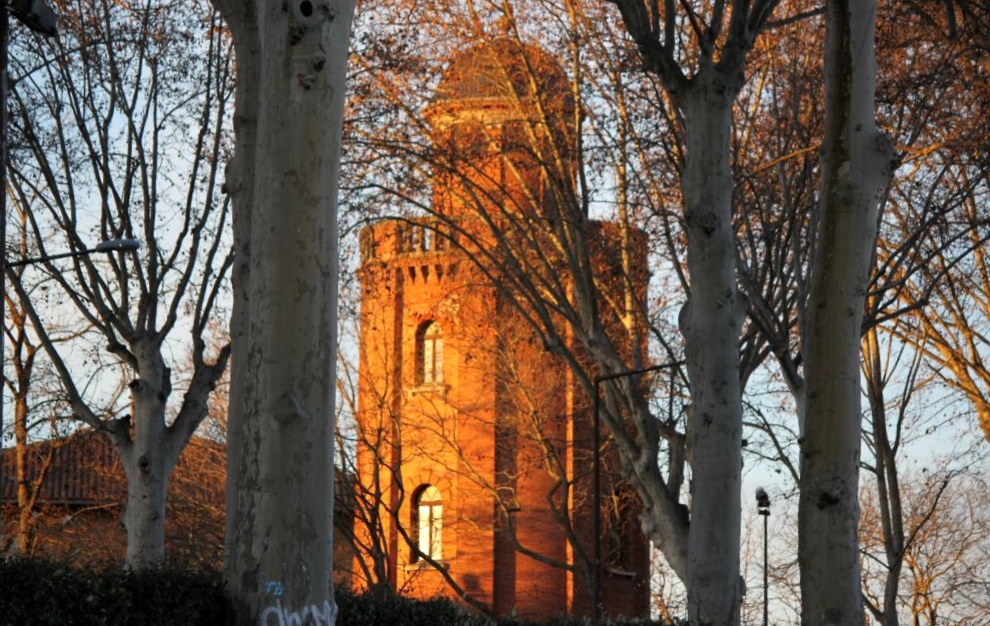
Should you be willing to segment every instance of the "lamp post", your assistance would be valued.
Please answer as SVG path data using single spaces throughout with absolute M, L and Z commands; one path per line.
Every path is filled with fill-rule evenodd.
M 9 14 L 13 14 L 16 19 L 30 29 L 44 36 L 53 37 L 57 35 L 57 19 L 55 13 L 45 0 L 2 0 L 3 4 L 0 14 L 0 245 L 5 246 L 0 256 L 0 277 L 5 276 L 6 262 L 6 218 L 7 148 L 7 90 L 9 82 L 8 77 L 8 50 L 10 25 Z
M 594 519 L 593 532 L 594 536 L 593 557 L 593 582 L 594 618 L 597 622 L 602 618 L 603 608 L 602 581 L 602 536 L 601 477 L 601 456 L 600 409 L 600 383 L 622 378 L 666 369 L 683 364 L 682 360 L 643 368 L 596 376 L 594 380 L 594 395 L 593 412 L 594 416 L 593 433 L 593 499 Z
M 54 12 L 45 0 L 2 0 L 3 4 L 0 8 L 0 246 L 4 246 L 0 253 L 0 284 L 6 275 L 6 229 L 7 131 L 8 44 L 9 26 L 9 14 L 13 14 L 16 19 L 32 30 L 46 36 L 55 36 L 57 32 L 57 20 Z M 5 312 L 5 292 L 0 285 L 0 323 Z M 0 341 L 0 383 L 3 381 L 3 341 Z M 0 384 L 0 426 L 2 428 L 2 398 L 3 384 Z M 0 525 L 0 541 L 3 535 L 2 525 Z M 0 469 L 0 484 L 2 484 L 2 469 Z
M 768 521 L 770 514 L 770 500 L 769 496 L 763 487 L 757 487 L 756 492 L 757 508 L 759 515 L 763 517 L 764 534 L 763 575 L 763 626 L 768 626 Z

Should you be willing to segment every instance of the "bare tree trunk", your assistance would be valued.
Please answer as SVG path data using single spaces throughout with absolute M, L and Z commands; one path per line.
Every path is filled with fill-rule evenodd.
M 241 258 L 237 268 L 233 335 L 236 369 L 231 391 L 227 564 L 232 624 L 285 623 L 334 624 L 336 611 L 331 588 L 333 475 L 333 421 L 338 258 L 336 213 L 344 86 L 353 0 L 291 0 L 287 4 L 217 1 L 233 31 L 238 64 L 237 153 L 228 173 L 228 191 L 235 197 L 235 246 Z
M 169 374 L 157 350 L 143 342 L 139 342 L 131 348 L 137 362 L 139 377 L 129 384 L 132 401 L 132 437 L 124 438 L 120 432 L 113 438 L 127 476 L 128 496 L 124 514 L 124 522 L 128 537 L 126 559 L 128 567 L 138 569 L 161 564 L 163 560 L 165 535 L 164 527 L 165 507 L 168 479 L 175 461 L 168 458 L 164 400 L 170 393 Z
M 171 454 L 172 442 L 166 428 L 164 398 L 168 398 L 167 380 L 168 374 L 157 351 L 136 348 L 141 377 L 130 383 L 132 402 L 133 437 L 125 437 L 119 432 L 111 436 L 127 476 L 128 496 L 123 517 L 128 539 L 125 563 L 129 568 L 138 569 L 160 565 L 163 561 L 165 550 L 165 509 L 168 480 L 176 460 L 176 455 Z
M 172 466 L 166 467 L 160 451 L 145 450 L 150 453 L 140 454 L 137 444 L 126 445 L 125 452 L 118 448 L 127 477 L 128 495 L 123 517 L 127 535 L 126 563 L 128 568 L 137 570 L 161 565 L 164 559 L 165 535 L 165 508 L 168 480 Z
M 14 401 L 14 426 L 15 444 L 18 517 L 17 542 L 17 553 L 23 557 L 30 556 L 33 531 L 33 504 L 32 491 L 28 474 L 28 430 L 27 426 L 28 410 L 25 396 L 15 394 Z
M 885 390 L 886 382 L 882 360 L 878 327 L 874 326 L 865 335 L 862 348 L 863 366 L 866 379 L 866 393 L 869 404 L 869 415 L 873 432 L 874 469 L 876 484 L 876 503 L 879 513 L 884 547 L 886 571 L 884 578 L 882 606 L 868 607 L 875 618 L 884 626 L 899 626 L 898 608 L 901 577 L 905 552 L 905 535 L 900 480 L 896 463 L 896 452 L 900 437 L 892 444 L 888 436 L 888 421 Z M 895 420 L 899 424 L 903 418 L 899 417 Z M 910 397 L 906 392 L 904 398 Z
M 28 457 L 29 437 L 29 396 L 37 349 L 28 339 L 26 331 L 26 317 L 14 307 L 13 299 L 9 299 L 2 310 L 5 314 L 9 309 L 11 318 L 10 330 L 2 329 L 11 340 L 13 354 L 9 357 L 15 372 L 13 379 L 4 378 L 6 385 L 0 385 L 0 391 L 5 386 L 10 388 L 14 411 L 14 425 L 15 450 L 18 516 L 17 539 L 17 553 L 23 557 L 30 556 L 34 527 L 34 507 L 41 481 L 47 469 L 41 467 L 37 481 L 32 481 L 28 473 L 29 461 Z M 50 448 L 47 453 L 49 460 L 52 453 Z
M 687 585 L 691 624 L 738 625 L 741 595 L 739 565 L 741 506 L 742 424 L 741 372 L 739 358 L 740 336 L 748 304 L 736 285 L 736 250 L 732 218 L 732 107 L 745 82 L 746 55 L 778 4 L 775 0 L 735 3 L 727 12 L 723 3 L 712 3 L 710 17 L 699 20 L 695 8 L 684 4 L 686 20 L 694 25 L 695 41 L 679 36 L 678 4 L 615 0 L 627 31 L 634 40 L 648 70 L 655 73 L 685 122 L 686 154 L 680 188 L 684 202 L 690 294 L 679 320 L 683 335 L 692 403 L 688 417 L 687 447 L 691 454 L 691 513 L 687 552 L 687 577 L 677 568 L 677 552 L 665 550 L 669 561 Z M 686 57 L 681 46 L 695 49 Z
M 861 432 L 860 387 L 860 348 L 862 319 L 875 241 L 880 197 L 892 171 L 893 153 L 888 140 L 878 131 L 874 118 L 876 68 L 874 56 L 875 0 L 833 0 L 827 5 L 826 82 L 826 124 L 823 148 L 819 230 L 813 260 L 808 308 L 808 330 L 804 342 L 807 411 L 801 458 L 801 490 L 799 512 L 799 556 L 802 596 L 803 625 L 829 624 L 860 625 L 864 623 L 857 534 L 859 517 L 858 493 Z
M 165 413 L 171 392 L 171 372 L 165 365 L 160 347 L 155 340 L 144 338 L 130 345 L 130 351 L 134 355 L 139 377 L 129 384 L 132 403 L 132 418 L 116 421 L 107 432 L 116 449 L 127 476 L 128 496 L 123 518 L 127 534 L 126 566 L 132 570 L 162 565 L 165 555 L 165 514 L 169 479 L 179 456 L 207 412 L 207 400 L 215 382 L 224 370 L 227 358 L 223 355 L 214 366 L 203 366 L 194 376 L 185 394 L 179 416 L 168 426 Z
M 698 624 L 737 624 L 739 620 L 739 570 L 742 415 L 738 348 L 739 336 L 746 309 L 744 298 L 736 286 L 731 201 L 732 180 L 730 143 L 732 104 L 739 87 L 728 83 L 741 78 L 705 68 L 699 72 L 684 105 L 687 134 L 687 157 L 682 182 L 688 238 L 688 265 L 692 287 L 682 320 L 692 401 L 688 437 L 692 452 L 691 519 L 687 553 L 688 559 L 687 584 L 691 622 Z
M 234 154 L 227 166 L 223 189 L 233 200 L 233 231 L 235 258 L 232 271 L 233 305 L 230 326 L 232 357 L 227 420 L 227 470 L 225 536 L 225 574 L 228 581 L 228 623 L 237 624 L 237 615 L 244 614 L 243 623 L 250 623 L 248 601 L 254 602 L 256 612 L 256 591 L 242 582 L 241 573 L 255 571 L 257 567 L 251 546 L 253 525 L 241 521 L 254 515 L 255 504 L 252 486 L 258 484 L 258 467 L 255 450 L 259 436 L 257 420 L 248 418 L 246 408 L 258 390 L 248 381 L 248 372 L 256 369 L 260 354 L 248 350 L 248 298 L 251 252 L 251 214 L 254 173 L 260 86 L 260 39 L 254 1 L 218 0 L 214 2 L 232 31 L 237 73 L 236 82 L 234 124 L 236 139 Z

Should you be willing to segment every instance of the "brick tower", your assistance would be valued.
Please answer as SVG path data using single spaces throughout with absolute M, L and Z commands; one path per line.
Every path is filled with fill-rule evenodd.
M 358 500 L 356 527 L 362 564 L 354 568 L 357 586 L 383 580 L 393 589 L 416 597 L 463 597 L 498 614 L 534 618 L 593 614 L 593 545 L 591 398 L 575 382 L 567 364 L 547 352 L 471 250 L 485 250 L 485 229 L 477 227 L 478 204 L 496 206 L 502 211 L 537 211 L 555 195 L 543 192 L 549 183 L 522 142 L 534 142 L 531 119 L 539 98 L 545 136 L 534 141 L 558 142 L 575 113 L 567 77 L 550 55 L 536 47 L 500 39 L 475 46 L 457 55 L 444 75 L 428 112 L 437 151 L 457 154 L 467 166 L 453 166 L 433 180 L 433 217 L 416 220 L 384 220 L 361 232 L 361 308 L 358 428 Z M 600 580 L 606 613 L 645 617 L 649 602 L 649 547 L 639 528 L 635 504 L 601 511 L 603 564 Z M 592 222 L 593 237 L 609 239 L 609 225 Z M 613 502 L 622 494 L 612 489 L 603 500 Z

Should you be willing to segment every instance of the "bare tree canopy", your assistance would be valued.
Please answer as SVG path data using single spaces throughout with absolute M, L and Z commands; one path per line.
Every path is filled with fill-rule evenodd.
M 71 415 L 111 438 L 128 475 L 128 502 L 124 519 L 128 532 L 127 564 L 136 568 L 158 565 L 163 560 L 164 508 L 169 475 L 179 454 L 205 416 L 209 394 L 227 366 L 228 347 L 211 354 L 205 349 L 210 326 L 223 313 L 224 286 L 233 259 L 226 231 L 229 202 L 219 194 L 221 164 L 227 147 L 228 104 L 232 98 L 231 59 L 217 17 L 205 4 L 190 4 L 180 17 L 172 7 L 154 2 L 133 6 L 95 0 L 78 4 L 62 18 L 60 39 L 41 41 L 26 37 L 15 42 L 16 63 L 12 71 L 10 191 L 24 218 L 22 244 L 8 259 L 41 258 L 27 267 L 8 267 L 7 277 L 60 380 Z M 62 252 L 81 252 L 104 240 L 138 238 L 142 249 L 58 259 Z M 174 357 L 192 359 L 192 371 L 186 380 L 173 380 Z M 123 403 L 100 382 L 124 379 L 130 400 Z

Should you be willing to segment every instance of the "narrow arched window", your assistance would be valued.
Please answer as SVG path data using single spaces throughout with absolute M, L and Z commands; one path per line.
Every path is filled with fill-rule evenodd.
M 438 560 L 442 558 L 442 504 L 441 495 L 438 489 L 431 485 L 425 485 L 416 491 L 413 501 L 413 516 L 412 525 L 416 532 L 418 553 L 414 554 L 413 561 L 419 560 L 420 555 L 425 555 L 431 559 Z
M 422 384 L 429 384 L 443 382 L 443 340 L 441 326 L 433 321 L 427 321 L 420 326 L 417 333 L 417 383 Z

